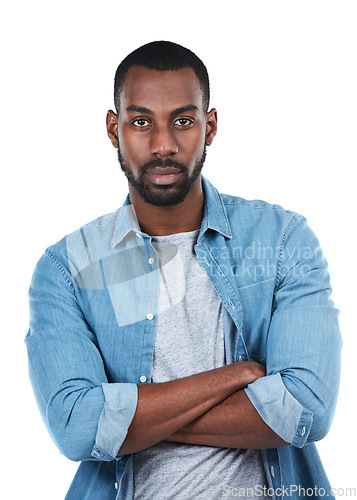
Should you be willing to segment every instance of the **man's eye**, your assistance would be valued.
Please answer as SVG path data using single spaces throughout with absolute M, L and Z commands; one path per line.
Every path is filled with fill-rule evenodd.
M 147 126 L 149 124 L 148 120 L 140 118 L 133 121 L 132 124 L 140 128 L 143 127 Z
M 192 124 L 193 122 L 194 121 L 187 118 L 180 118 L 175 121 L 175 124 L 177 124 L 182 127 L 186 127 Z

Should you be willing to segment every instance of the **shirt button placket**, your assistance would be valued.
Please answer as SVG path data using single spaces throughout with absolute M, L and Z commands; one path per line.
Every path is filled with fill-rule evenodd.
M 147 377 L 145 375 L 141 375 L 139 379 L 141 383 L 145 383 L 147 381 Z M 148 313 L 146 317 L 149 320 L 153 320 L 154 316 L 152 313 Z M 150 260 L 149 261 L 150 263 Z

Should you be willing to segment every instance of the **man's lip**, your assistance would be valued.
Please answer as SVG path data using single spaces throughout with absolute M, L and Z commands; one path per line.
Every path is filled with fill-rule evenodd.
M 156 175 L 164 175 L 177 174 L 181 173 L 181 169 L 176 168 L 172 167 L 152 167 L 147 170 L 147 171 L 149 174 Z
M 182 171 L 175 169 L 168 168 L 166 169 L 161 169 L 165 172 L 163 173 L 158 173 L 156 168 L 154 169 L 150 169 L 146 172 L 154 182 L 155 184 L 160 185 L 169 185 L 175 182 L 177 178 L 182 172 Z

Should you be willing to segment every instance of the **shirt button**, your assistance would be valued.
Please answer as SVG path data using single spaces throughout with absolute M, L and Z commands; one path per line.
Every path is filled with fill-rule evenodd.
M 228 302 L 232 309 L 234 309 L 234 306 L 232 302 L 230 301 L 232 300 L 228 300 Z
M 271 466 L 271 473 L 273 477 L 275 477 L 275 473 L 274 468 L 275 467 Z
M 302 437 L 305 433 L 306 431 L 306 426 L 303 426 L 301 433 Z
M 115 486 L 114 484 L 116 491 L 118 488 L 118 484 L 119 483 L 115 482 Z
M 154 262 L 154 258 L 150 257 L 148 260 L 149 264 L 153 264 Z
M 209 266 L 209 264 L 208 260 L 204 257 L 203 259 L 206 265 Z
M 139 380 L 141 381 L 139 382 L 145 383 L 147 381 L 147 377 L 143 375 L 142 375 Z
M 139 233 L 136 233 L 136 236 L 140 238 L 143 236 Z
M 154 316 L 153 315 L 152 313 L 148 313 L 147 315 L 147 319 L 150 320 L 152 320 Z

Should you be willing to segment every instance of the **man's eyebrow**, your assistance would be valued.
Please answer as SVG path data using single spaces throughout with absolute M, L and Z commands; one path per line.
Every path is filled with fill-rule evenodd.
M 152 111 L 145 107 L 135 105 L 134 103 L 126 108 L 126 111 L 141 112 L 139 113 L 153 114 L 153 111 Z
M 152 115 L 155 113 L 149 109 L 145 107 L 132 104 L 126 108 L 126 111 L 129 111 L 143 113 Z M 193 110 L 198 111 L 198 107 L 197 106 L 192 104 L 189 104 L 184 106 L 177 108 L 171 112 L 171 115 L 174 115 L 181 114 L 188 111 L 192 111 Z
M 183 106 L 178 108 L 171 112 L 171 115 L 174 115 L 183 113 L 187 111 L 196 110 L 198 111 L 198 107 L 192 104 L 188 104 L 190 105 Z

